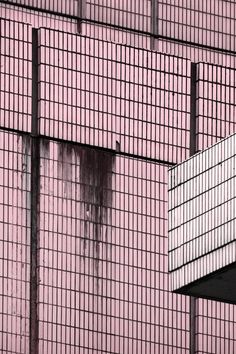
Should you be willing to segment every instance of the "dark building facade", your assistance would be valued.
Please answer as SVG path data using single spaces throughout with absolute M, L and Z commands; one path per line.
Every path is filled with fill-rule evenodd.
M 0 157 L 1 200 L 0 241 L 1 262 L 0 285 L 0 352 L 12 353 L 236 353 L 236 335 L 235 331 L 236 307 L 232 305 L 174 294 L 170 291 L 168 269 L 167 209 L 168 169 L 198 151 L 202 150 L 235 131 L 235 1 L 139 0 L 69 0 L 10 0 L 0 2 L 1 47 L 0 66 Z

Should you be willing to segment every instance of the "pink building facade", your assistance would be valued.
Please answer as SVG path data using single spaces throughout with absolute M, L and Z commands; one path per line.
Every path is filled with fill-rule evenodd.
M 12 353 L 234 353 L 236 349 L 236 306 L 174 294 L 170 291 L 168 269 L 167 209 L 168 169 L 196 152 L 204 149 L 235 131 L 236 120 L 235 115 L 235 18 L 236 6 L 233 1 L 195 1 L 179 1 L 123 0 L 118 1 L 10 0 L 0 2 L 1 49 L 0 62 L 0 176 L 1 182 L 0 231 L 0 352 Z

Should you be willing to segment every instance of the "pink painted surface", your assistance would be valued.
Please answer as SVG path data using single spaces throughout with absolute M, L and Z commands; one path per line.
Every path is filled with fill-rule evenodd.
M 0 346 L 1 352 L 12 353 L 29 353 L 29 290 L 30 234 L 30 173 L 30 141 L 18 135 L 0 131 L 0 193 L 1 197 L 0 210 L 0 262 L 1 266 L 0 285 L 0 311 L 1 315 L 0 328 L 1 337 Z
M 1 127 L 31 131 L 31 26 L 11 21 L 26 22 L 36 27 L 48 27 L 52 30 L 40 28 L 40 132 L 51 138 L 61 138 L 98 147 L 117 149 L 117 155 L 106 158 L 97 150 L 72 148 L 70 143 L 61 144 L 55 142 L 41 143 L 41 157 L 39 255 L 39 353 L 115 352 L 120 353 L 189 353 L 189 299 L 169 293 L 167 261 L 167 166 L 145 160 L 150 158 L 176 162 L 188 157 L 190 104 L 190 61 L 144 49 L 150 48 L 150 36 L 110 27 L 103 24 L 82 23 L 82 36 L 76 35 L 77 21 L 22 9 L 0 3 L 0 15 L 12 21 L 1 20 L 1 90 Z M 1 220 L 0 247 L 1 253 L 0 294 L 1 332 L 0 350 L 11 353 L 29 353 L 29 231 L 30 141 L 9 132 L 1 132 L 0 159 L 1 199 L 0 210 Z M 235 307 L 200 300 L 197 315 L 197 340 L 198 352 L 234 352 L 236 346 L 234 338 Z M 156 46 L 160 51 L 188 58 L 235 66 L 232 56 L 174 43 L 166 40 L 156 40 Z M 209 109 L 206 127 L 202 130 L 205 113 L 200 115 L 200 107 L 207 99 L 207 89 L 200 88 L 203 96 L 199 101 L 198 136 L 199 150 L 218 139 Z M 221 136 L 234 130 L 234 101 L 228 111 L 221 92 L 229 90 L 219 81 L 216 91 L 222 102 L 215 118 L 221 125 Z M 108 165 L 101 181 L 98 177 L 104 169 L 100 166 L 105 159 Z M 104 20 L 107 9 L 103 8 L 97 17 Z M 122 153 L 137 154 L 141 158 L 123 157 Z M 149 31 L 148 13 L 142 25 Z M 232 120 L 229 127 L 225 122 L 229 112 Z M 57 32 L 52 29 L 68 31 L 73 33 Z M 230 98 L 235 90 L 230 86 Z M 139 16 L 132 23 L 139 23 Z M 213 84 L 206 88 L 211 92 Z M 109 20 L 115 17 L 110 13 Z
M 173 335 L 173 346 L 188 347 L 185 306 L 183 301 L 179 313 L 170 299 L 165 299 L 168 293 L 168 281 L 165 231 L 166 227 L 166 185 L 165 181 L 167 168 L 160 165 L 139 160 L 110 155 L 88 148 L 73 147 L 69 152 L 66 145 L 52 143 L 41 147 L 42 165 L 41 195 L 40 274 L 40 282 L 39 289 L 41 301 L 39 306 L 40 334 L 40 347 L 42 351 L 55 350 L 69 346 L 73 353 L 79 347 L 88 347 L 96 351 L 125 352 L 135 349 L 156 352 L 160 342 L 165 346 L 169 345 L 169 336 Z M 174 323 L 182 323 L 182 329 L 173 332 Z M 101 192 L 102 188 L 104 195 L 102 199 L 96 194 Z M 161 211 L 159 218 L 155 217 L 157 209 Z M 48 334 L 47 340 L 43 339 L 45 329 Z M 93 172 L 90 162 L 95 163 Z M 181 333 L 181 340 L 177 334 Z M 166 315 L 172 313 L 170 318 Z

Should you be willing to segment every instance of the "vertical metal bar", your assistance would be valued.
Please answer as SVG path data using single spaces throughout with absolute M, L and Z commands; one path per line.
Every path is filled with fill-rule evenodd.
M 195 354 L 196 352 L 196 303 L 197 299 L 194 297 L 190 297 L 190 354 Z
M 151 49 L 154 49 L 155 39 L 158 35 L 158 0 L 151 0 Z
M 196 92 L 197 72 L 197 64 L 195 63 L 191 63 L 191 96 L 190 101 L 191 99 L 190 108 L 190 156 L 194 155 L 196 152 L 196 104 Z
M 34 28 L 32 30 L 32 134 L 35 138 L 38 134 L 38 30 Z
M 191 108 L 190 117 L 190 156 L 194 155 L 196 152 L 196 145 L 197 147 L 196 140 L 197 139 L 196 132 L 196 104 L 197 92 L 196 88 L 197 80 L 197 64 L 195 63 L 191 63 L 191 94 L 190 101 L 191 99 L 190 110 Z M 190 297 L 190 354 L 195 354 L 196 352 L 196 303 L 197 299 L 194 297 Z
M 39 211 L 39 151 L 38 124 L 38 30 L 33 28 L 32 37 L 32 127 L 31 150 L 31 235 L 30 246 L 31 250 L 30 269 L 30 354 L 38 354 L 38 285 L 37 262 L 38 223 L 39 219 L 38 215 Z
M 152 36 L 157 36 L 158 34 L 158 0 L 152 0 L 151 3 L 151 32 Z
M 86 11 L 86 1 L 84 0 L 77 0 L 77 6 L 78 10 L 77 17 L 78 15 L 77 24 L 77 32 L 80 33 L 81 33 L 82 29 L 82 20 L 85 19 Z

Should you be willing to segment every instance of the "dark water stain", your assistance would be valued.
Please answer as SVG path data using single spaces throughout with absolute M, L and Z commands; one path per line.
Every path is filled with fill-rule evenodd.
M 30 238 L 31 216 L 31 174 L 30 176 L 31 168 L 31 138 L 22 134 L 17 134 L 17 160 L 13 162 L 18 164 L 14 167 L 19 173 L 17 178 L 18 188 L 21 192 L 21 201 L 16 201 L 18 207 L 21 207 L 21 223 L 25 226 L 21 231 L 26 238 L 27 245 L 30 245 Z M 17 242 L 16 247 L 16 260 L 17 258 L 16 268 L 10 271 L 15 272 L 15 276 L 20 278 L 26 276 L 26 271 L 28 272 L 25 267 L 26 263 L 25 253 L 25 249 L 26 245 L 21 244 Z M 24 320 L 24 308 L 17 303 L 14 299 L 20 298 L 22 290 L 16 281 L 16 286 L 12 295 L 12 314 L 16 316 L 22 320 Z M 24 324 L 20 328 L 20 336 L 25 335 L 26 330 Z
M 22 196 L 23 198 L 24 193 L 29 192 L 30 192 L 30 169 L 31 161 L 30 163 L 31 149 L 31 141 L 29 137 L 23 135 L 19 135 L 17 139 L 19 156 L 21 156 L 21 166 L 18 167 L 21 171 L 21 189 L 23 194 Z M 28 199 L 29 196 L 27 194 L 26 206 L 28 210 L 30 207 L 30 203 Z
M 96 276 L 98 286 L 99 263 L 101 259 L 101 241 L 108 242 L 108 234 L 111 229 L 111 218 L 112 196 L 112 171 L 115 159 L 115 153 L 105 152 L 97 149 L 60 143 L 58 146 L 58 160 L 59 166 L 58 170 L 59 178 L 63 181 L 64 187 L 64 195 L 68 198 L 75 198 L 79 197 L 81 207 L 80 212 L 82 214 L 77 217 L 81 219 L 80 230 L 78 231 L 82 238 L 82 249 L 84 260 L 88 261 L 92 259 L 93 268 L 89 271 Z M 76 171 L 79 164 L 79 176 L 74 176 L 72 169 L 73 163 Z M 72 181 L 74 184 L 74 193 L 72 193 Z
M 40 144 L 41 152 L 42 157 L 49 159 L 50 153 L 50 141 L 46 139 L 42 139 L 40 140 L 41 146 Z
M 49 176 L 50 174 L 49 170 L 50 162 L 50 140 L 45 139 L 41 139 L 40 142 L 40 164 L 41 174 L 42 172 L 45 176 Z M 44 186 L 43 187 L 40 183 L 40 189 L 41 189 L 44 187 L 45 192 L 47 190 L 49 193 L 49 188 L 47 178 L 43 178 L 44 182 Z
M 72 198 L 71 197 L 72 188 L 71 190 L 72 183 L 72 158 L 74 149 L 72 144 L 66 143 L 61 143 L 59 144 L 58 145 L 58 155 L 59 171 L 58 169 L 59 178 L 63 180 L 64 186 L 64 197 Z
M 104 233 L 105 237 L 105 243 L 107 240 L 107 232 L 108 228 L 111 223 L 109 210 L 112 206 L 112 170 L 115 158 L 114 154 L 90 148 L 79 148 L 78 151 L 80 159 L 80 181 L 81 201 L 83 206 L 84 222 L 84 246 L 83 251 L 85 256 L 88 241 L 93 242 L 93 256 L 96 275 L 98 275 L 100 256 L 100 245 Z

